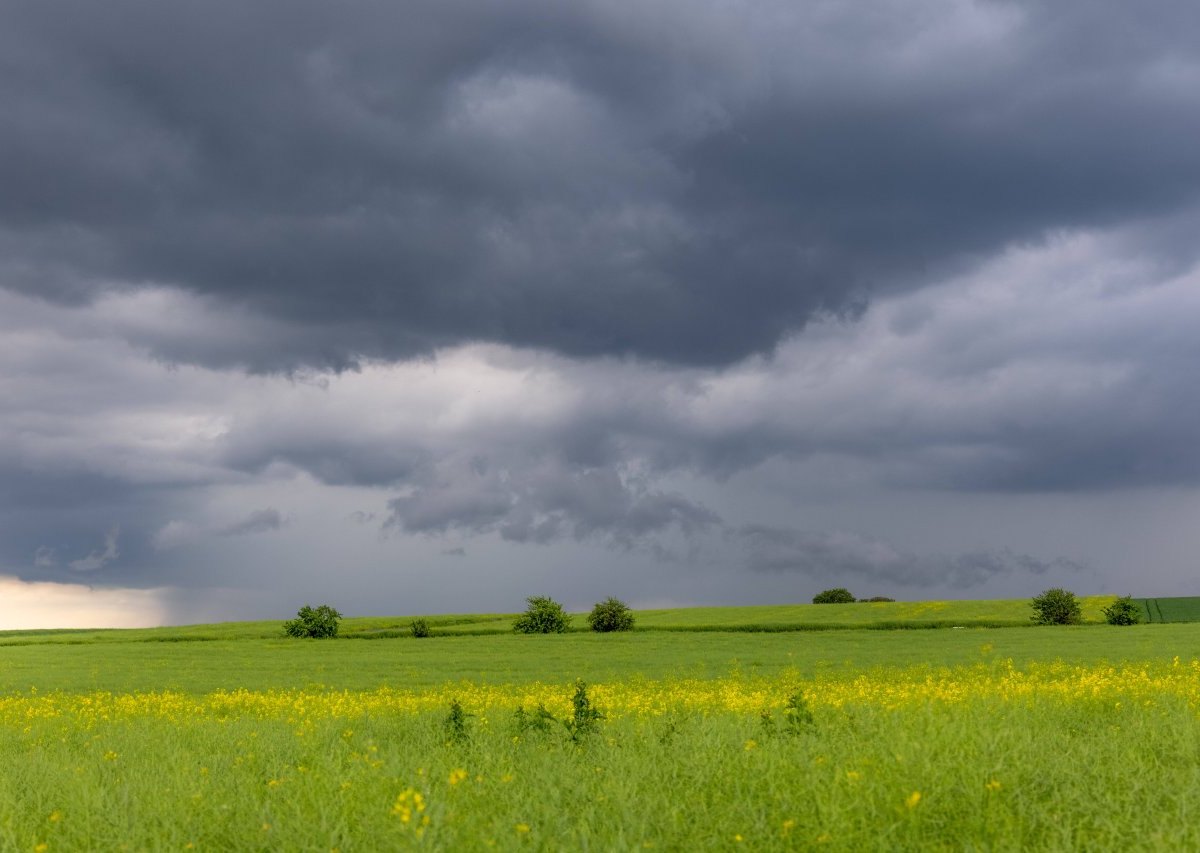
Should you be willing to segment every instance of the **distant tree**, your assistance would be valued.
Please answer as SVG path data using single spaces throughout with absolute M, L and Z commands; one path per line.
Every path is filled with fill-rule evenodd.
M 528 607 L 513 623 L 513 630 L 518 633 L 534 634 L 564 633 L 569 626 L 572 617 L 567 614 L 559 603 L 550 598 L 534 596 L 526 598 Z
M 634 617 L 632 612 L 625 603 L 614 597 L 610 597 L 604 601 L 596 603 L 587 620 L 592 630 L 598 632 L 628 631 L 632 629 L 634 624 Z
M 1082 620 L 1081 606 L 1072 592 L 1061 588 L 1052 588 L 1046 590 L 1040 595 L 1032 599 L 1031 603 L 1034 613 L 1031 620 L 1039 624 L 1057 624 L 1064 625 L 1079 624 Z
M 332 607 L 327 605 L 322 605 L 315 608 L 305 605 L 297 612 L 297 617 L 284 623 L 284 631 L 288 636 L 302 638 L 330 638 L 338 636 L 339 624 L 342 614 Z
M 855 602 L 855 598 L 846 588 L 833 588 L 822 591 L 813 597 L 813 604 L 834 603 L 851 603 Z
M 1140 623 L 1143 615 L 1141 606 L 1132 601 L 1131 596 L 1120 597 L 1109 607 L 1102 609 L 1108 624 L 1115 625 L 1131 625 Z
M 859 602 L 868 603 L 895 602 L 895 599 L 887 596 L 873 596 L 873 597 L 862 599 L 858 599 Z

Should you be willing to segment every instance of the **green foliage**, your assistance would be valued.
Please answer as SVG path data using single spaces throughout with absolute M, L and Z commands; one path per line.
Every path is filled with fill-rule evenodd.
M 782 726 L 777 726 L 775 718 L 770 709 L 765 708 L 759 713 L 760 726 L 764 736 L 771 737 L 780 732 L 792 736 L 798 735 L 809 730 L 814 725 L 814 717 L 806 697 L 801 693 L 797 692 L 789 696 L 782 713 Z
M 895 602 L 895 599 L 887 596 L 873 596 L 873 597 L 862 599 L 858 599 L 859 602 L 866 603 L 872 603 Z
M 822 591 L 813 597 L 813 604 L 842 603 L 853 603 L 856 599 L 846 588 L 833 588 Z
M 531 712 L 526 711 L 524 706 L 519 706 L 514 713 L 513 721 L 516 734 L 520 736 L 532 732 L 543 734 L 550 732 L 557 719 L 545 708 L 544 704 L 539 703 L 535 711 Z
M 467 718 L 472 715 L 466 713 L 458 699 L 454 699 L 451 703 L 449 712 L 443 723 L 443 730 L 447 743 L 461 743 L 469 740 L 469 732 L 467 726 Z
M 1107 622 L 1112 625 L 1132 625 L 1140 622 L 1143 614 L 1142 607 L 1138 604 L 1132 601 L 1131 596 L 1119 597 L 1110 607 L 1104 608 L 1103 612 Z
M 802 693 L 796 692 L 789 697 L 785 706 L 783 714 L 784 721 L 783 726 L 784 731 L 789 734 L 798 734 L 806 730 L 814 724 L 814 717 L 806 698 Z
M 322 605 L 315 608 L 305 605 L 299 610 L 295 619 L 286 621 L 283 626 L 286 635 L 299 638 L 330 638 L 338 636 L 339 624 L 342 614 L 332 607 L 327 605 Z
M 1035 614 L 1030 618 L 1037 624 L 1051 624 L 1066 625 L 1079 624 L 1082 620 L 1082 613 L 1080 605 L 1074 594 L 1067 590 L 1060 588 L 1052 588 L 1046 590 L 1040 595 L 1032 599 L 1031 604 Z
M 579 678 L 576 682 L 574 695 L 572 701 L 573 712 L 571 719 L 563 721 L 572 742 L 579 743 L 585 736 L 595 733 L 599 726 L 599 720 L 603 719 L 603 714 L 593 706 L 586 690 L 586 683 Z
M 632 629 L 634 624 L 634 617 L 632 612 L 625 603 L 614 597 L 610 597 L 604 601 L 597 603 L 587 618 L 588 623 L 593 631 L 600 632 L 628 631 Z
M 419 618 L 411 621 L 411 633 L 414 638 L 426 638 L 431 636 L 431 629 L 427 619 Z
M 603 714 L 593 706 L 584 681 L 577 678 L 572 703 L 572 716 L 560 721 L 540 703 L 534 712 L 529 712 L 523 706 L 518 706 L 513 716 L 513 727 L 518 738 L 531 732 L 545 735 L 555 729 L 555 724 L 561 722 L 571 742 L 577 744 L 581 743 L 585 737 L 596 732 Z
M 531 596 L 527 598 L 528 608 L 513 623 L 513 630 L 518 633 L 535 634 L 563 633 L 568 629 L 572 617 L 567 614 L 559 603 L 548 597 Z

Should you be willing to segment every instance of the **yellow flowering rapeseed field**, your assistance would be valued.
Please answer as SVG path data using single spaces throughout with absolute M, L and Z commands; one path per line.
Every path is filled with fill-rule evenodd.
M 1177 659 L 1133 664 L 1015 664 L 1002 660 L 955 667 L 888 667 L 804 677 L 797 671 L 706 679 L 624 679 L 600 683 L 446 684 L 431 688 L 220 690 L 208 692 L 13 692 L 0 698 L 0 850 L 79 850 L 728 849 L 1200 849 L 1200 831 L 1188 816 L 1200 813 L 1200 659 Z
M 978 702 L 1098 701 L 1151 704 L 1174 698 L 1194 705 L 1200 701 L 1200 659 L 1182 663 L 1177 657 L 1169 664 L 1104 665 L 1032 664 L 1019 670 L 1009 661 L 963 667 L 885 669 L 843 677 L 826 675 L 806 680 L 795 672 L 772 678 L 734 676 L 716 679 L 637 680 L 589 685 L 590 698 L 612 717 L 650 717 L 676 713 L 753 715 L 782 708 L 788 698 L 798 692 L 815 708 L 868 707 L 893 710 L 916 706 Z M 45 718 L 64 719 L 89 728 L 99 723 L 150 718 L 185 724 L 201 719 L 226 721 L 232 718 L 282 720 L 302 726 L 333 719 L 406 716 L 442 711 L 454 700 L 484 717 L 541 705 L 559 715 L 571 711 L 571 687 L 560 684 L 486 685 L 464 682 L 425 689 L 380 688 L 373 690 L 220 690 L 199 696 L 183 692 L 95 693 L 36 692 L 0 697 L 0 724 L 15 729 Z

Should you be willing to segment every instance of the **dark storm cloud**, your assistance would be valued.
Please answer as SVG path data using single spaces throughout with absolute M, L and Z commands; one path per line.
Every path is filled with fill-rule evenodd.
M 1057 227 L 1102 225 L 1168 212 L 1195 200 L 1200 182 L 1200 112 L 1194 109 L 1199 13 L 1189 4 L 915 2 L 902 14 L 881 3 L 710 5 L 690 3 L 260 3 L 14 2 L 0 10 L 0 285 L 60 300 L 89 300 L 105 290 L 159 286 L 189 291 L 242 334 L 149 336 L 139 339 L 167 359 L 270 369 L 353 366 L 363 355 L 398 359 L 463 341 L 488 340 L 582 355 L 629 354 L 676 363 L 718 364 L 769 348 L 816 313 L 855 311 L 874 290 L 914 285 L 934 270 Z M 1193 242 L 1181 235 L 1170 250 L 1188 253 Z

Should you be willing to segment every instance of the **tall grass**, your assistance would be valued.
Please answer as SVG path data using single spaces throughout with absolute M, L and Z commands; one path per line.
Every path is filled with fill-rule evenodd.
M 1200 664 L 1174 666 L 1013 669 L 999 663 L 951 669 L 932 681 L 916 671 L 886 670 L 818 681 L 729 679 L 717 684 L 629 683 L 596 689 L 593 698 L 605 716 L 595 734 L 574 739 L 557 723 L 543 732 L 516 728 L 512 707 L 523 691 L 479 691 L 460 685 L 425 692 L 423 706 L 406 693 L 387 696 L 313 691 L 233 696 L 61 694 L 10 697 L 1 708 L 0 847 L 7 850 L 217 850 L 542 849 L 1116 850 L 1134 846 L 1197 850 L 1200 786 L 1195 769 L 1200 740 L 1194 696 L 1200 681 Z M 782 714 L 783 696 L 798 688 L 806 692 L 813 720 L 794 730 L 763 722 L 763 708 Z M 534 696 L 553 695 L 551 714 L 569 714 L 570 684 L 525 686 Z M 458 698 L 468 712 L 465 737 L 448 739 L 445 724 L 449 703 Z M 704 693 L 689 705 L 689 688 Z

